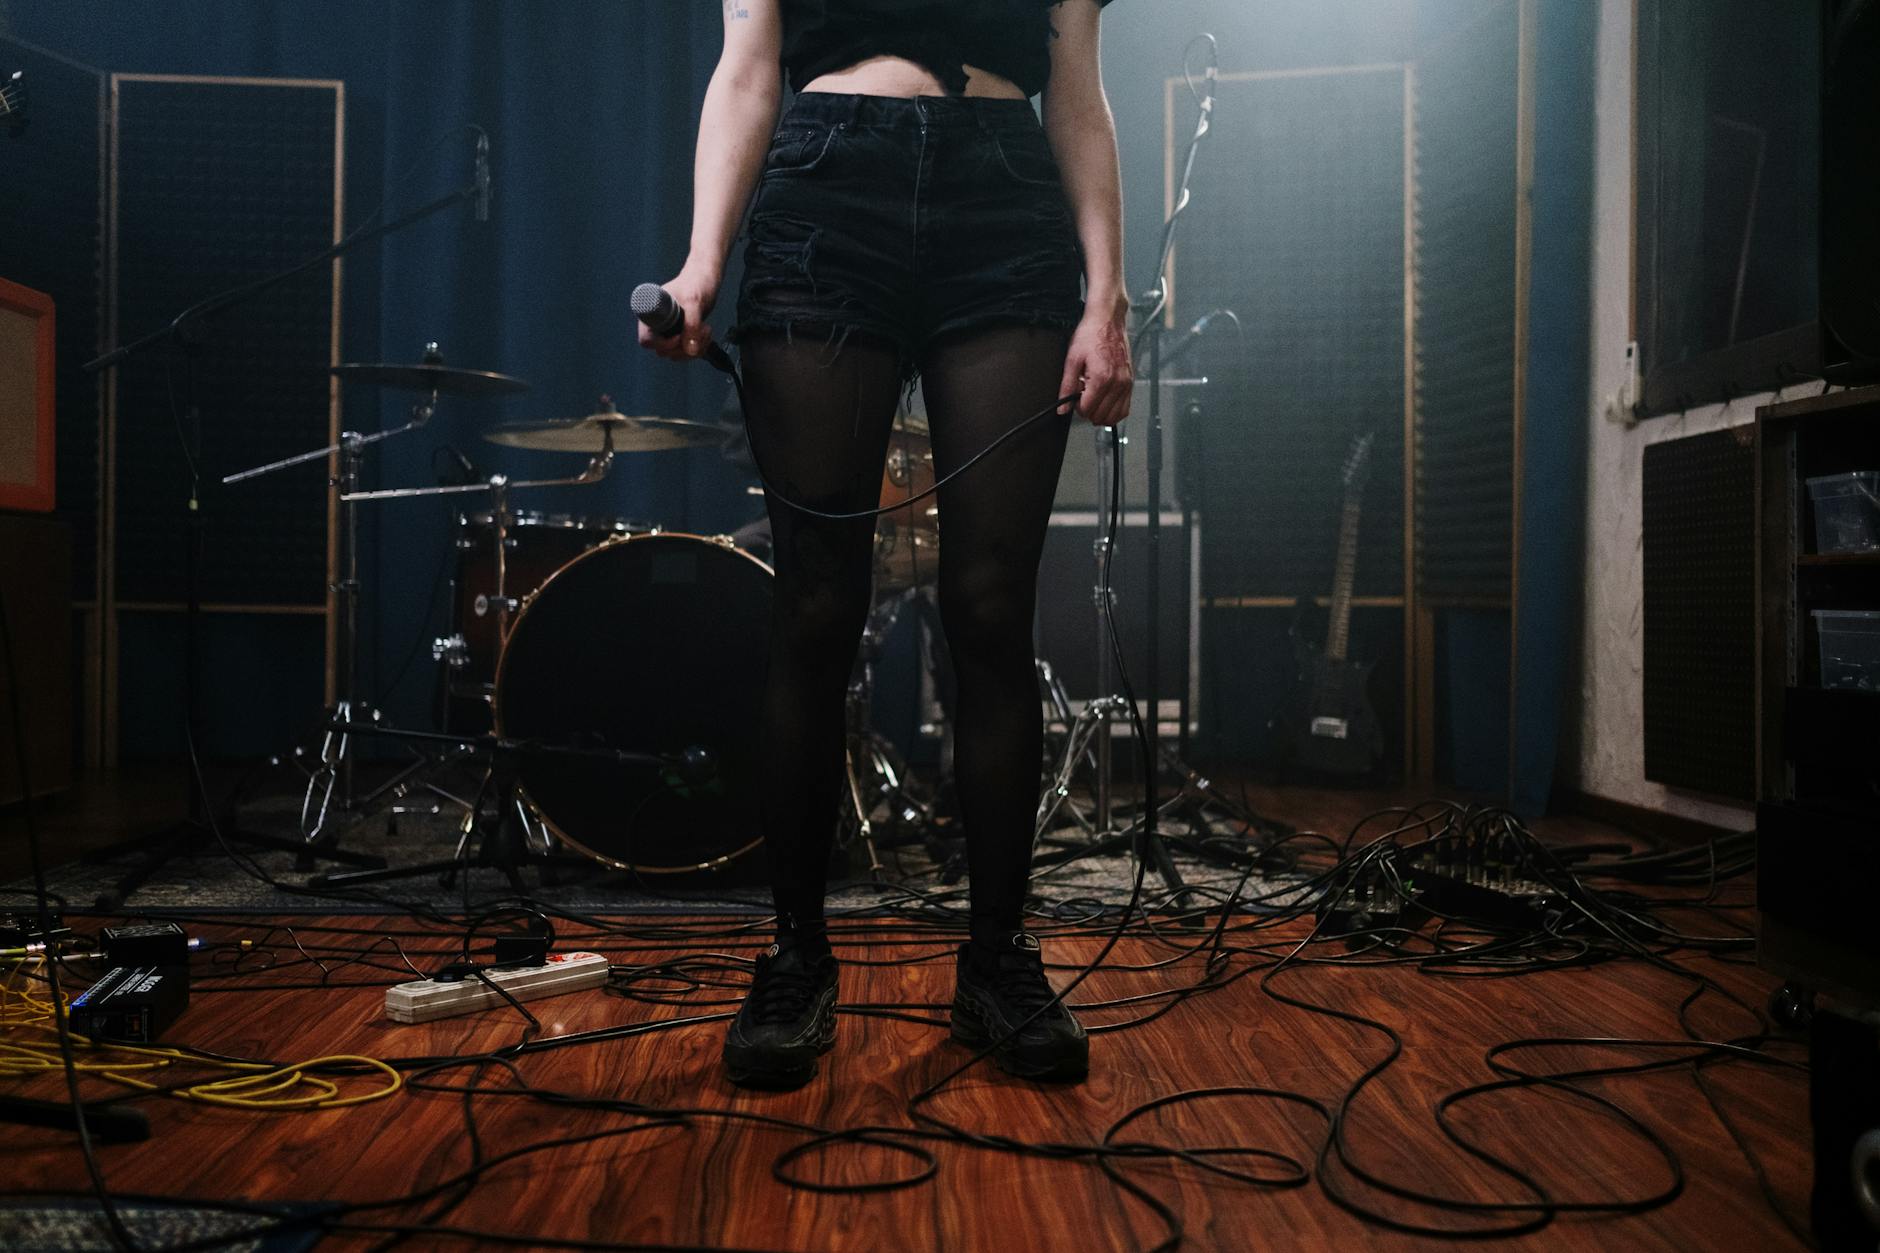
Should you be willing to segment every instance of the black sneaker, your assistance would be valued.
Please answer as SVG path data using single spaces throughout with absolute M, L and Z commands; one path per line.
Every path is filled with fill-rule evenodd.
M 832 955 L 811 961 L 797 944 L 774 944 L 758 956 L 752 985 L 728 1032 L 722 1054 L 730 1081 L 741 1086 L 779 1090 L 799 1087 L 815 1076 L 818 1056 L 831 1048 L 834 1042 L 838 963 Z
M 1026 1078 L 1079 1081 L 1088 1073 L 1088 1041 L 1084 1029 L 1061 1002 L 1039 1013 L 1057 995 L 1046 979 L 1037 938 L 1021 931 L 1011 933 L 992 946 L 983 947 L 971 942 L 960 947 L 951 1028 L 954 1040 L 976 1049 L 998 1042 L 992 1057 L 1006 1072 Z

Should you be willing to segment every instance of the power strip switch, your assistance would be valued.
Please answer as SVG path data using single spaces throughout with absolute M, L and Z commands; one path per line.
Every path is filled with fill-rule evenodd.
M 386 989 L 385 1017 L 402 1024 L 421 1023 L 508 1004 L 504 997 L 480 978 L 468 975 L 454 979 L 428 979 L 405 983 Z M 516 1000 L 524 1002 L 600 986 L 606 982 L 612 965 L 607 957 L 592 952 L 551 953 L 543 965 L 485 971 L 489 980 Z

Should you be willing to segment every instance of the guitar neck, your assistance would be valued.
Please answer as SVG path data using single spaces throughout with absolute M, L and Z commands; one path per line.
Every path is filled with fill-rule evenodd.
M 1354 492 L 1348 491 L 1341 522 L 1338 556 L 1324 656 L 1335 661 L 1345 661 L 1348 652 L 1350 611 L 1355 578 L 1355 568 L 1362 499 Z

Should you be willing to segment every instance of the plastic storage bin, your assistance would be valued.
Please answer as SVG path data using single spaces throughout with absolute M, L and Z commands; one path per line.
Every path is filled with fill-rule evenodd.
M 1873 551 L 1880 550 L 1880 471 L 1861 471 L 1806 479 L 1806 487 L 1813 506 L 1816 528 L 1817 552 L 1822 554 Z
M 1880 611 L 1818 610 L 1813 611 L 1820 642 L 1820 683 L 1823 688 L 1880 691 Z

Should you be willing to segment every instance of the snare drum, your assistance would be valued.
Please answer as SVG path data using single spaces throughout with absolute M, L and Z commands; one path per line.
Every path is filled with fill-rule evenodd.
M 772 588 L 772 569 L 723 538 L 657 532 L 612 540 L 567 562 L 527 598 L 513 622 L 496 675 L 493 706 L 496 732 L 506 737 L 559 746 L 677 755 L 694 746 L 709 750 L 716 763 L 714 778 L 690 783 L 676 773 L 551 754 L 526 755 L 518 773 L 523 801 L 566 846 L 609 865 L 648 874 L 717 869 L 760 843 L 758 820 L 758 727 L 765 673 Z

